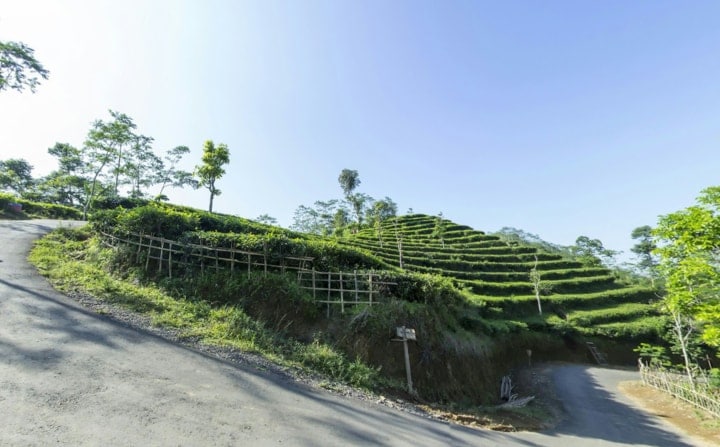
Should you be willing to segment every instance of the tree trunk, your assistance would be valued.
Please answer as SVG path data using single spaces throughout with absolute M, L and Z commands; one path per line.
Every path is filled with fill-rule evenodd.
M 685 365 L 686 374 L 693 390 L 695 389 L 694 379 L 690 365 L 691 364 L 687 347 L 687 342 L 692 330 L 688 328 L 688 332 L 686 335 L 683 328 L 682 317 L 679 312 L 673 312 L 674 329 L 681 348 L 683 358 Z
M 116 168 L 115 179 L 115 194 L 117 197 L 118 193 L 119 183 L 119 178 L 122 160 L 122 147 L 118 147 L 118 160 Z

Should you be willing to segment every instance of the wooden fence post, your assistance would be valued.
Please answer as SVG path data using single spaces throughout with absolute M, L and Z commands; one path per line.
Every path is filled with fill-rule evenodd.
M 339 274 L 340 282 L 340 296 L 341 310 L 341 314 L 344 314 L 344 288 L 343 273 L 342 270 Z
M 372 277 L 372 273 L 369 273 L 369 277 L 368 281 L 369 285 L 369 306 L 372 306 L 372 294 L 373 290 Z
M 142 244 L 143 239 L 143 235 L 142 232 L 139 236 L 139 238 L 136 256 L 136 263 L 139 263 Z
M 355 301 L 358 302 L 359 300 L 358 282 L 357 275 L 357 270 L 354 270 L 354 278 L 355 296 Z
M 172 263 L 173 249 L 173 245 L 172 241 L 169 241 L 169 247 L 168 266 L 168 272 L 169 278 L 172 278 Z
M 148 239 L 148 251 L 146 261 L 145 270 L 147 271 L 149 267 L 149 263 L 151 254 L 152 244 L 152 239 Z
M 267 242 L 265 241 L 263 242 L 263 246 L 264 252 L 263 250 L 264 260 L 264 272 L 265 276 L 267 276 L 268 266 L 268 253 Z
M 161 244 L 158 261 L 158 272 L 159 274 L 162 270 L 162 264 L 164 257 L 164 245 L 165 241 L 162 237 L 160 240 Z

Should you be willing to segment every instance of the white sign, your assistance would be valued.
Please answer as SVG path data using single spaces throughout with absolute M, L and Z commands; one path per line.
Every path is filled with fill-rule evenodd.
M 397 337 L 408 340 L 416 340 L 416 334 L 414 329 L 408 328 L 404 327 L 396 327 L 396 331 Z

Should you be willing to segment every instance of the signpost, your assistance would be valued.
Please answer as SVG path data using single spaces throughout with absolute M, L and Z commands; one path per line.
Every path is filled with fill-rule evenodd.
M 410 394 L 414 394 L 411 372 L 408 347 L 407 342 L 409 340 L 416 341 L 416 334 L 414 329 L 408 328 L 403 326 L 399 327 L 396 327 L 396 334 L 398 338 L 391 341 L 399 341 L 403 342 L 405 364 L 408 387 L 408 391 Z

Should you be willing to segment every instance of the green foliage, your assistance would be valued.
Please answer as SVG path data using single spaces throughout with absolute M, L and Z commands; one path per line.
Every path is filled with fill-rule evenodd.
M 642 343 L 632 350 L 637 353 L 643 362 L 652 366 L 667 367 L 671 366 L 670 360 L 667 354 L 667 349 L 663 346 L 652 345 L 648 343 Z
M 352 360 L 319 337 L 305 343 L 291 335 L 307 333 L 306 324 L 318 315 L 316 305 L 289 278 L 272 275 L 258 275 L 230 277 L 222 273 L 194 278 L 179 278 L 162 280 L 159 285 L 143 284 L 142 275 L 127 281 L 110 274 L 104 268 L 115 264 L 114 258 L 119 252 L 103 247 L 84 230 L 63 230 L 54 232 L 38 242 L 31 255 L 31 260 L 59 289 L 67 292 L 82 291 L 107 302 L 150 315 L 155 323 L 176 328 L 182 336 L 197 338 L 211 344 L 228 345 L 263 354 L 286 365 L 310 368 L 325 374 L 330 378 L 366 388 L 376 387 L 387 382 L 380 378 L 378 369 L 370 367 L 359 359 Z
M 0 160 L 0 189 L 9 190 L 21 195 L 32 186 L 33 182 L 32 172 L 33 166 L 23 159 L 9 159 L 5 160 Z
M 586 236 L 579 236 L 576 240 L 575 245 L 571 248 L 571 252 L 584 264 L 597 266 L 604 265 L 608 266 L 614 264 L 614 258 L 619 252 L 605 248 L 602 242 L 597 239 L 591 239 Z
M 693 381 L 693 371 L 696 360 L 695 348 L 700 340 L 716 348 L 720 347 L 720 332 L 717 328 L 720 324 L 720 271 L 718 253 L 720 246 L 720 187 L 712 187 L 704 190 L 697 200 L 698 204 L 677 212 L 662 216 L 654 233 L 658 240 L 658 247 L 656 252 L 660 257 L 659 270 L 663 276 L 666 293 L 661 306 L 670 318 L 672 339 L 683 358 L 686 373 L 690 381 Z
M 401 273 L 387 273 L 379 279 L 382 281 L 392 281 L 398 283 L 397 287 L 390 288 L 390 296 L 397 299 L 409 302 L 416 302 L 425 304 L 431 306 L 455 306 L 460 304 L 466 300 L 455 286 L 453 281 L 449 278 L 436 275 L 421 274 L 406 272 Z
M 599 336 L 622 340 L 646 340 L 661 341 L 667 325 L 667 318 L 663 316 L 651 316 L 649 317 L 643 317 L 636 320 L 602 324 L 589 327 L 576 327 L 579 332 L 586 335 Z
M 193 177 L 192 173 L 178 169 L 177 166 L 182 158 L 191 151 L 187 146 L 178 146 L 171 149 L 167 150 L 161 164 L 161 169 L 157 173 L 157 181 L 161 186 L 157 197 L 160 198 L 164 196 L 163 191 L 168 187 L 183 188 L 181 187 L 190 186 L 196 189 L 200 186 Z
M 658 260 L 654 252 L 658 247 L 653 239 L 652 228 L 646 225 L 634 229 L 631 234 L 632 239 L 639 241 L 630 250 L 638 256 L 638 261 L 637 266 L 640 271 L 652 278 L 656 277 L 656 269 L 658 265 Z
M 229 151 L 227 145 L 221 143 L 216 146 L 213 141 L 209 140 L 204 143 L 202 158 L 201 159 L 202 163 L 196 167 L 194 175 L 197 177 L 199 185 L 208 189 L 210 193 L 209 210 L 212 214 L 214 197 L 220 195 L 221 191 L 216 186 L 216 182 L 225 174 L 225 170 L 223 166 L 229 163 Z
M 145 206 L 129 209 L 118 208 L 95 212 L 90 220 L 94 227 L 105 232 L 127 232 L 152 235 L 161 235 L 169 239 L 179 238 L 188 231 L 200 228 L 200 219 L 196 213 L 186 212 L 158 204 L 152 203 Z
M 28 87 L 33 94 L 37 86 L 40 82 L 38 78 L 48 79 L 49 75 L 49 71 L 34 57 L 34 49 L 21 42 L 14 42 L 10 41 L 4 42 L 0 41 L 0 91 L 10 89 L 21 91 Z
M 318 235 L 327 236 L 343 229 L 349 222 L 348 215 L 349 213 L 345 206 L 337 200 L 329 200 L 327 201 L 316 201 L 312 207 L 301 205 L 295 211 L 291 228 L 300 232 Z
M 65 206 L 48 203 L 41 203 L 18 198 L 10 194 L 4 193 L 0 193 L 0 210 L 8 215 L 19 217 L 27 216 L 28 217 L 38 217 L 56 219 L 63 219 L 78 220 L 82 218 L 82 213 L 77 209 Z M 10 205 L 13 204 L 19 204 L 22 208 L 22 212 L 18 214 L 12 211 Z

